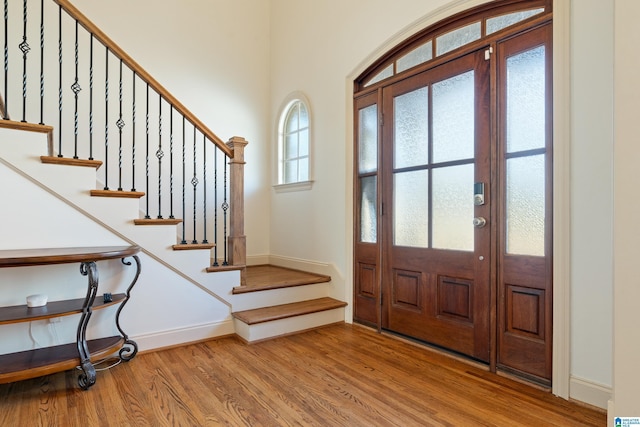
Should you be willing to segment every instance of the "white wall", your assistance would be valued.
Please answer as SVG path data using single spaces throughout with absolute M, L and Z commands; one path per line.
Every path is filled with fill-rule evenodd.
M 438 19 L 482 1 L 434 1 L 408 0 L 396 2 L 359 0 L 344 2 L 336 0 L 317 1 L 273 0 L 272 17 L 271 97 L 272 157 L 275 153 L 278 108 L 289 93 L 300 89 L 309 99 L 312 108 L 315 182 L 313 189 L 307 192 L 272 194 L 271 227 L 271 254 L 335 263 L 346 276 L 345 298 L 351 302 L 352 170 L 352 113 L 350 109 L 353 78 L 380 55 L 408 36 Z M 571 129 L 571 239 L 570 294 L 571 318 L 570 369 L 572 393 L 592 404 L 606 405 L 612 381 L 612 211 L 611 207 L 612 141 L 612 2 L 580 1 L 571 2 L 571 89 L 572 96 Z
M 393 2 L 393 8 L 387 0 L 361 0 L 355 1 L 325 0 L 321 1 L 273 0 L 271 15 L 271 114 L 272 166 L 276 162 L 277 126 L 281 104 L 290 93 L 299 90 L 309 98 L 312 124 L 313 188 L 307 191 L 276 193 L 272 191 L 271 228 L 270 252 L 274 255 L 330 263 L 351 283 L 350 243 L 346 241 L 351 235 L 351 189 L 352 177 L 349 169 L 352 163 L 350 136 L 352 132 L 350 102 L 353 78 L 363 71 L 368 57 L 413 22 L 447 1 L 398 0 Z M 346 301 L 351 301 L 351 291 L 348 286 L 339 292 Z M 275 184 L 277 174 L 273 170 L 271 183 Z M 351 305 L 347 309 L 347 320 L 351 319 Z
M 249 254 L 268 254 L 269 220 L 265 213 L 269 205 L 269 163 L 263 160 L 270 156 L 268 111 L 269 87 L 269 2 L 249 0 L 184 0 L 180 1 L 156 0 L 116 0 L 105 2 L 89 0 L 74 0 L 73 4 L 200 119 L 225 142 L 232 136 L 242 136 L 249 141 L 246 151 L 245 205 L 246 211 L 245 230 Z
M 613 270 L 612 241 L 613 196 L 612 192 L 613 154 L 613 5 L 611 1 L 591 0 L 579 0 L 571 2 L 571 103 L 572 107 L 571 142 L 571 355 L 572 395 L 581 392 L 579 386 L 583 380 L 609 388 L 612 384 L 612 311 L 613 307 L 612 278 Z
M 614 154 L 614 252 L 615 256 L 614 267 L 614 394 L 609 413 L 609 425 L 613 425 L 613 416 L 640 417 L 640 370 L 637 365 L 640 352 L 640 335 L 638 331 L 638 304 L 640 300 L 640 276 L 638 272 L 640 224 L 638 217 L 640 202 L 638 195 L 638 172 L 640 121 L 638 117 L 638 101 L 640 94 L 637 71 L 640 66 L 638 51 L 640 44 L 640 30 L 637 21 L 640 11 L 640 2 L 624 0 L 614 0 L 615 34 L 614 68 L 615 72 L 614 104 L 615 114 L 614 129 L 615 133 Z

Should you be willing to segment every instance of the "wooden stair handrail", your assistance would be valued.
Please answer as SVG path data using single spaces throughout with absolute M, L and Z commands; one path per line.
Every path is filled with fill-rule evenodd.
M 157 81 L 112 40 L 105 34 L 92 22 L 74 6 L 67 0 L 55 0 L 53 1 L 61 7 L 84 28 L 91 33 L 94 37 L 108 48 L 114 55 L 120 59 L 146 83 L 168 102 L 181 114 L 230 158 L 234 157 L 233 149 L 226 144 L 189 110 L 172 95 Z

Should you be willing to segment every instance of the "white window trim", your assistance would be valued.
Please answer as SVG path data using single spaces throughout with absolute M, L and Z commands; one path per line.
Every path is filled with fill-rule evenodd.
M 276 193 L 281 193 L 301 191 L 311 190 L 313 185 L 314 181 L 309 180 L 307 181 L 303 181 L 292 183 L 280 184 L 272 185 Z
M 276 163 L 273 188 L 277 193 L 286 192 L 305 191 L 311 189 L 314 183 L 313 176 L 313 119 L 309 101 L 305 95 L 299 91 L 294 91 L 285 98 L 278 111 L 276 131 L 275 157 Z M 283 164 L 284 123 L 288 112 L 293 103 L 300 101 L 307 110 L 309 122 L 308 131 L 309 136 L 308 145 L 308 180 L 291 183 L 283 183 Z

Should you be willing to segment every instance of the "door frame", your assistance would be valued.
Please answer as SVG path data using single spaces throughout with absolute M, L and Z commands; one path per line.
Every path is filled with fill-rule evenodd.
M 552 393 L 565 399 L 569 399 L 571 337 L 570 332 L 571 307 L 570 302 L 571 266 L 570 261 L 571 248 L 570 231 L 571 222 L 570 197 L 570 147 L 571 139 L 570 58 L 570 21 L 571 11 L 570 2 L 561 0 L 553 0 L 553 85 L 554 89 L 553 106 L 553 138 L 554 144 L 553 183 L 553 316 Z M 395 46 L 422 30 L 456 13 L 487 3 L 492 0 L 451 1 L 453 2 L 427 14 L 392 37 L 373 51 L 345 77 L 345 126 L 345 157 L 346 177 L 354 177 L 354 116 L 353 82 L 360 75 L 375 61 Z M 346 271 L 345 276 L 347 285 L 344 296 L 349 303 L 345 319 L 350 324 L 353 320 L 354 234 L 348 231 L 345 234 Z M 354 186 L 347 186 L 345 193 L 345 221 L 346 231 L 354 229 Z

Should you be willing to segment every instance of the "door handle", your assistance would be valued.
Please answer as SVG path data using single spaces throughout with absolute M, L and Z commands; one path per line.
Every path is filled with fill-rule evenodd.
M 482 228 L 487 225 L 487 220 L 483 217 L 475 217 L 472 222 L 474 227 L 478 228 Z

